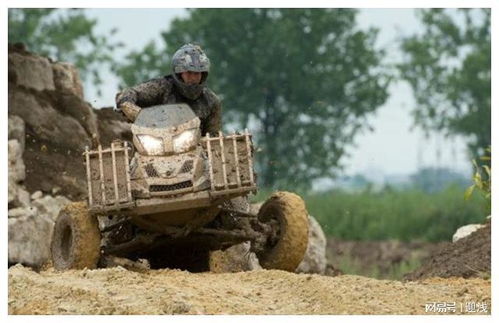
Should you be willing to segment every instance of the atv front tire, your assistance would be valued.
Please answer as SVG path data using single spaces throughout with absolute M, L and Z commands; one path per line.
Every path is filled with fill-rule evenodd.
M 100 255 L 100 232 L 97 218 L 89 213 L 85 202 L 72 202 L 62 208 L 55 223 L 51 244 L 51 253 L 53 265 L 57 270 L 80 269 L 86 268 L 91 269 L 96 268 Z
M 276 192 L 262 205 L 259 211 L 258 216 L 259 221 L 266 223 L 271 223 L 272 221 L 278 225 L 275 225 L 277 237 L 276 241 L 265 249 L 257 254 L 261 266 L 266 269 L 279 269 L 294 272 L 303 259 L 308 243 L 308 214 L 303 200 L 298 195 L 288 192 Z

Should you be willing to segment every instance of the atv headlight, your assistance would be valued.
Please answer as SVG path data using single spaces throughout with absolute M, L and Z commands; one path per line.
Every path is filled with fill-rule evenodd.
M 150 135 L 137 135 L 137 137 L 148 155 L 161 155 L 165 153 L 163 142 L 163 139 L 159 137 L 155 137 Z
M 197 144 L 197 133 L 196 129 L 192 129 L 184 131 L 180 134 L 173 137 L 173 149 L 175 153 L 181 153 L 189 150 Z

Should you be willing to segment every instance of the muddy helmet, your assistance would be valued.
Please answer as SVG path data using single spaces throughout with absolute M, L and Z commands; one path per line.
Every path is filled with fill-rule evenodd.
M 208 76 L 210 65 L 210 61 L 200 46 L 188 43 L 182 46 L 174 54 L 172 60 L 172 73 L 175 85 L 182 95 L 190 99 L 197 99 L 201 94 L 205 86 L 205 82 Z M 184 83 L 180 76 L 180 74 L 187 71 L 194 72 L 198 72 L 202 73 L 201 83 L 197 84 L 191 84 L 191 85 Z

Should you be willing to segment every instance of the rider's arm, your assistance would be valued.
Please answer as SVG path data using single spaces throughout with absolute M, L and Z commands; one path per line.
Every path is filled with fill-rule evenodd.
M 125 115 L 129 120 L 134 121 L 140 111 L 141 107 L 145 107 L 160 104 L 168 87 L 167 82 L 164 78 L 159 79 L 154 79 L 130 88 L 127 88 L 120 92 L 116 96 L 116 105 Z
M 221 131 L 221 118 L 222 114 L 221 103 L 219 99 L 215 97 L 215 98 L 212 111 L 209 117 L 208 116 L 205 132 L 207 132 L 212 136 L 218 136 L 218 132 Z

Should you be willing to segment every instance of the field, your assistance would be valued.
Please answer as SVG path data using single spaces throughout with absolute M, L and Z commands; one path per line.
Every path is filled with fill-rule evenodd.
M 484 200 L 478 196 L 474 196 L 469 200 L 464 200 L 464 189 L 450 185 L 445 190 L 431 194 L 416 190 L 398 190 L 386 189 L 378 192 L 368 191 L 354 193 L 337 190 L 319 193 L 299 193 L 305 200 L 309 213 L 318 220 L 327 236 L 347 240 L 376 240 L 425 241 L 430 242 L 449 241 L 457 228 L 470 223 L 482 223 L 486 217 Z M 255 201 L 262 201 L 269 192 L 262 191 L 255 197 Z

